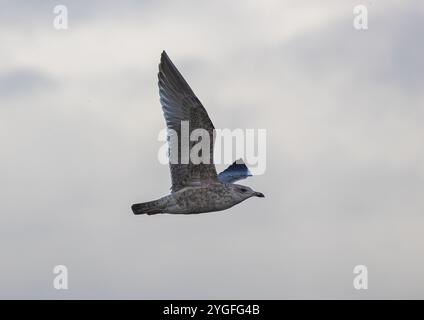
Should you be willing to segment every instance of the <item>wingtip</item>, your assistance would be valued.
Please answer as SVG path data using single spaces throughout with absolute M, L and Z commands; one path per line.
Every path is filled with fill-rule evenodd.
M 169 58 L 165 50 L 163 50 L 161 54 L 160 61 L 159 66 L 158 64 L 159 70 L 158 76 L 162 71 L 163 65 L 164 64 L 166 64 L 169 59 Z
M 165 50 L 163 50 L 161 54 L 161 61 L 165 60 L 165 59 L 169 60 L 169 56 L 167 54 Z
M 165 50 L 163 50 L 161 54 L 161 56 L 159 66 L 160 70 L 164 65 L 173 65 L 173 64 L 171 60 Z
M 244 167 L 246 171 L 246 176 L 249 176 L 247 177 L 253 176 L 244 161 L 243 158 L 240 158 L 238 159 L 232 164 L 236 166 L 240 166 L 240 165 Z
M 237 159 L 236 162 L 235 160 L 233 164 L 245 164 L 243 159 L 241 158 Z

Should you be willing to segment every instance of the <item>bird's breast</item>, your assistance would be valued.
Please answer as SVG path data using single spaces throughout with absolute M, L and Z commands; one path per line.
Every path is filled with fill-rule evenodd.
M 239 202 L 224 188 L 219 185 L 218 186 L 200 187 L 191 187 L 185 188 L 173 194 L 174 195 L 177 207 L 184 213 L 197 213 L 224 210 L 234 205 Z

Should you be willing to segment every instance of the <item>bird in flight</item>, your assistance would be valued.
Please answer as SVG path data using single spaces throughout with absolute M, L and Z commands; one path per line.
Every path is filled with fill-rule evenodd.
M 205 109 L 190 87 L 165 52 L 163 50 L 159 67 L 158 80 L 160 99 L 168 131 L 168 140 L 169 154 L 176 154 L 182 158 L 182 142 L 180 141 L 183 122 L 188 122 L 190 133 L 197 129 L 203 129 L 211 138 L 212 142 L 209 147 L 209 155 L 202 155 L 202 159 L 208 159 L 208 161 L 193 161 L 189 159 L 186 164 L 179 158 L 177 162 L 170 161 L 170 167 L 172 184 L 171 193 L 157 200 L 132 205 L 132 210 L 135 215 L 143 214 L 152 215 L 164 213 L 175 214 L 195 214 L 225 210 L 251 197 L 265 197 L 262 193 L 254 191 L 249 187 L 233 183 L 252 175 L 242 160 L 238 160 L 218 175 L 213 160 L 213 148 L 214 126 Z M 194 141 L 188 141 L 188 151 L 194 146 Z

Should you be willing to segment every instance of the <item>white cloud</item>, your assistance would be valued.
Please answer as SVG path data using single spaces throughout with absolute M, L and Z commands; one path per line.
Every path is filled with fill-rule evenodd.
M 423 46 L 414 38 L 422 17 L 418 2 L 367 2 L 370 8 L 369 30 L 359 34 L 352 26 L 354 2 L 328 1 L 320 6 L 304 1 L 272 1 L 260 3 L 240 0 L 229 3 L 193 1 L 182 6 L 174 2 L 89 2 L 74 2 L 70 8 L 70 30 L 61 33 L 51 28 L 49 2 L 34 5 L 9 3 L 9 13 L 21 19 L 2 18 L 0 33 L 0 108 L 1 175 L 0 196 L 1 297 L 35 298 L 58 297 L 51 286 L 53 265 L 67 264 L 72 280 L 67 297 L 169 298 L 423 298 L 421 248 L 423 160 L 422 138 L 422 75 L 418 73 Z M 166 49 L 205 105 L 216 127 L 266 128 L 268 132 L 268 164 L 266 174 L 245 182 L 268 195 L 265 201 L 249 201 L 226 212 L 188 217 L 134 217 L 129 210 L 133 202 L 149 200 L 168 192 L 170 181 L 167 167 L 157 163 L 157 134 L 164 124 L 158 100 L 156 76 L 160 50 Z M 360 297 L 351 287 L 353 265 L 367 264 L 370 272 L 370 290 Z

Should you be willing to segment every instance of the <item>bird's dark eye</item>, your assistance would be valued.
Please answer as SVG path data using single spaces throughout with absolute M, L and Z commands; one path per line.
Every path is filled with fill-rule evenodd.
M 244 188 L 239 189 L 242 191 L 240 192 L 247 192 L 248 190 Z

